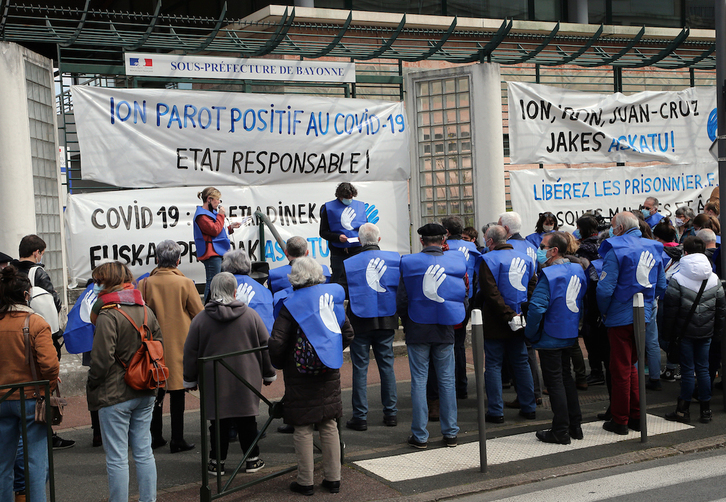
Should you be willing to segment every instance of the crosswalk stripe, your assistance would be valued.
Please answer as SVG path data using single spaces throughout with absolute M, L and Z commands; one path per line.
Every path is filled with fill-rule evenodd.
M 459 471 L 479 468 L 479 441 L 459 445 L 455 448 L 435 448 L 424 451 L 353 462 L 358 466 L 388 481 L 396 482 L 428 477 Z M 625 437 L 602 430 L 602 422 L 591 422 L 582 424 L 584 440 L 573 440 L 571 445 L 557 445 L 540 442 L 535 437 L 535 433 L 531 432 L 487 440 L 487 455 L 488 465 L 499 464 L 566 452 L 573 450 L 615 443 L 640 437 L 640 433 L 632 431 Z M 651 415 L 647 415 L 648 436 L 652 436 L 693 428 L 688 425 L 670 421 Z

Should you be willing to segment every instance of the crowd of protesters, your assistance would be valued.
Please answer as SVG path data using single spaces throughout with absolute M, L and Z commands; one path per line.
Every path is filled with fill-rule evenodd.
M 231 250 L 229 235 L 240 224 L 227 224 L 219 190 L 209 187 L 198 195 L 202 201 L 194 217 L 194 240 L 206 273 L 204 304 L 193 282 L 178 270 L 182 248 L 171 240 L 157 244 L 157 268 L 136 285 L 128 268 L 119 262 L 104 262 L 92 272 L 97 298 L 90 317 L 96 332 L 88 358 L 88 406 L 95 415 L 93 444 L 105 448 L 111 501 L 128 501 L 128 447 L 133 451 L 141 502 L 156 500 L 156 473 L 153 450 L 168 445 L 172 454 L 195 449 L 184 437 L 184 392 L 201 388 L 210 416 L 209 474 L 223 477 L 230 440 L 237 436 L 250 474 L 265 467 L 258 440 L 259 391 L 282 370 L 285 386 L 282 433 L 291 433 L 298 464 L 297 478 L 289 490 L 302 495 L 313 495 L 313 434 L 318 431 L 323 455 L 323 488 L 333 494 L 342 490 L 337 420 L 343 417 L 340 377 L 344 348 L 349 346 L 353 373 L 352 412 L 344 427 L 363 433 L 374 416 L 387 427 L 399 426 L 393 344 L 399 320 L 405 334 L 411 380 L 411 421 L 407 444 L 419 450 L 429 447 L 429 421 L 439 422 L 444 447 L 458 446 L 457 401 L 468 399 L 465 342 L 471 309 L 480 309 L 483 316 L 487 423 L 505 423 L 505 408 L 517 408 L 519 420 L 534 420 L 544 395 L 549 396 L 553 417 L 551 427 L 534 434 L 538 441 L 564 445 L 584 438 L 578 392 L 606 384 L 611 405 L 599 416 L 606 431 L 623 436 L 640 428 L 639 388 L 632 302 L 635 294 L 642 293 L 645 303 L 647 390 L 660 391 L 663 381 L 682 381 L 676 408 L 665 419 L 690 423 L 690 401 L 699 401 L 699 421 L 707 424 L 712 418 L 709 400 L 720 363 L 720 333 L 726 319 L 726 301 L 720 279 L 719 201 L 710 202 L 699 215 L 685 205 L 667 216 L 660 212 L 658 200 L 649 196 L 637 210 L 618 212 L 607 221 L 601 214 L 582 214 L 567 232 L 553 212 L 540 213 L 533 233 L 527 235 L 519 213 L 507 212 L 478 232 L 453 215 L 417 228 L 422 251 L 404 256 L 380 249 L 380 241 L 392 238 L 366 219 L 366 207 L 352 184 L 342 182 L 320 212 L 320 236 L 329 242 L 331 271 L 309 258 L 306 239 L 292 236 L 284 245 L 289 264 L 264 274 L 254 274 L 247 253 Z M 57 340 L 45 320 L 30 308 L 31 281 L 58 297 L 41 262 L 46 243 L 36 236 L 27 236 L 20 245 L 20 261 L 1 254 L 0 329 L 9 349 L 0 354 L 2 385 L 32 380 L 23 355 L 28 343 L 40 376 L 56 385 L 58 371 Z M 44 425 L 34 422 L 35 400 L 28 400 L 27 417 L 20 417 L 16 396 L 0 403 L 1 474 L 0 500 L 22 500 L 27 489 L 33 501 L 46 500 L 42 481 L 49 466 L 43 444 Z M 169 375 L 163 390 L 137 391 L 124 382 L 125 365 L 141 344 L 134 322 L 147 325 L 155 340 L 162 341 Z M 380 407 L 369 407 L 367 377 L 371 348 L 380 374 Z M 231 354 L 212 388 L 213 374 L 198 375 L 198 358 Z M 168 444 L 162 435 L 162 405 L 166 393 L 171 399 L 171 436 Z M 29 476 L 22 473 L 21 419 L 28 424 Z M 502 390 L 514 386 L 517 399 L 505 403 Z M 56 436 L 54 447 L 73 446 Z M 29 326 L 29 339 L 23 339 L 23 321 Z

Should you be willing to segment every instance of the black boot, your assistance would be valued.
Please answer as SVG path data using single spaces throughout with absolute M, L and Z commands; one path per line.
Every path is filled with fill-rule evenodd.
M 160 389 L 153 407 L 152 414 L 152 419 L 150 427 L 152 438 L 152 450 L 166 445 L 167 441 L 163 438 L 162 434 L 163 418 L 162 420 L 163 410 L 163 401 L 165 393 L 163 389 Z
M 709 423 L 712 418 L 712 412 L 710 408 L 710 401 L 700 401 L 700 423 Z
M 685 401 L 678 397 L 677 407 L 674 412 L 665 414 L 665 419 L 671 421 L 675 421 L 683 423 L 690 423 L 690 401 Z

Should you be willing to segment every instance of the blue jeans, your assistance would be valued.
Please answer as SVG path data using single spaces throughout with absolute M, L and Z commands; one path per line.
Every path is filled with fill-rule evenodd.
M 48 474 L 48 445 L 46 433 L 46 425 L 34 421 L 36 403 L 32 399 L 26 401 L 26 412 L 28 460 L 29 472 L 25 472 L 26 491 L 31 501 L 42 502 L 46 500 L 46 491 L 45 487 Z M 0 402 L 0 500 L 5 501 L 14 500 L 13 487 L 14 475 L 13 470 L 15 462 L 18 442 L 21 434 L 21 412 L 19 400 Z
M 502 379 L 502 368 L 505 352 L 509 360 L 514 378 L 518 398 L 523 412 L 529 413 L 536 411 L 536 406 L 532 371 L 529 364 L 527 348 L 523 336 L 514 335 L 505 340 L 493 339 L 484 339 L 485 362 L 485 383 L 488 405 L 488 414 L 498 417 L 503 416 Z
M 654 304 L 653 314 L 651 318 L 651 322 L 646 325 L 645 340 L 645 347 L 646 357 L 649 373 L 649 378 L 652 380 L 660 380 L 661 347 L 659 343 L 658 330 L 656 318 L 657 308 L 657 303 Z
M 206 304 L 209 300 L 210 285 L 212 280 L 214 276 L 221 272 L 222 257 L 218 256 L 213 256 L 203 261 L 204 267 L 205 267 L 206 279 L 204 295 L 204 303 Z
M 139 490 L 139 502 L 154 502 L 156 498 L 157 471 L 151 445 L 150 425 L 155 396 L 145 396 L 99 409 L 99 416 L 103 446 L 106 453 L 106 463 L 109 480 L 109 502 L 128 502 L 129 480 L 128 450 L 130 445 L 135 463 Z
M 353 383 L 352 396 L 353 418 L 367 421 L 368 408 L 367 393 L 367 378 L 370 351 L 372 347 L 378 368 L 381 384 L 381 398 L 384 416 L 397 416 L 397 393 L 394 369 L 393 343 L 394 335 L 394 329 L 384 329 L 361 333 L 357 333 L 350 345 L 350 353 L 353 371 Z
M 446 437 L 456 437 L 459 431 L 457 423 L 457 407 L 455 385 L 455 376 L 454 349 L 453 344 L 433 343 L 407 344 L 411 377 L 412 419 L 412 435 L 416 441 L 423 442 L 428 441 L 429 433 L 426 427 L 428 422 L 428 407 L 426 399 L 426 386 L 428 378 L 429 362 L 433 363 L 438 378 L 439 390 L 441 432 Z
M 680 399 L 691 402 L 695 386 L 694 371 L 698 382 L 698 394 L 700 402 L 710 401 L 711 397 L 711 381 L 709 373 L 709 350 L 712 339 L 696 339 L 684 337 L 680 342 L 681 387 Z

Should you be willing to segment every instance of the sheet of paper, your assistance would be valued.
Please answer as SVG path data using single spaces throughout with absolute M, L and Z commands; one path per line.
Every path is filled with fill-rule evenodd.
M 347 242 L 352 243 L 359 243 L 359 238 L 357 237 L 348 237 L 347 240 Z

